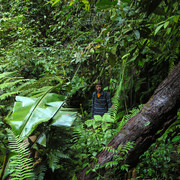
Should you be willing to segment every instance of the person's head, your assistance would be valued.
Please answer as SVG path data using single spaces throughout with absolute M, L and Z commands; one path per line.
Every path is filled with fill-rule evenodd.
M 102 90 L 102 83 L 101 82 L 97 82 L 95 87 L 97 92 L 99 92 L 99 94 Z

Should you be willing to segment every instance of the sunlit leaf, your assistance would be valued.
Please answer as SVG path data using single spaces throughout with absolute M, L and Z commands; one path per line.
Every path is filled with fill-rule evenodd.
M 165 28 L 169 25 L 169 21 L 168 21 L 164 24 L 164 28 Z
M 76 114 L 77 114 L 76 112 L 68 111 L 57 111 L 59 112 L 55 115 L 51 124 L 53 126 L 67 126 L 67 127 L 71 126 L 73 122 L 76 118 Z
M 162 24 L 156 28 L 154 35 L 156 35 L 161 28 L 162 28 L 164 24 Z
M 55 126 L 71 126 L 72 123 L 76 116 L 76 114 L 75 109 L 62 108 L 63 111 L 59 111 L 59 107 L 60 109 L 64 101 L 58 101 L 58 95 L 53 93 L 49 93 L 44 96 L 45 97 L 38 98 L 34 98 L 17 96 L 12 115 L 10 117 L 8 121 L 13 130 L 16 135 L 20 135 L 20 137 L 24 138 L 31 134 L 37 127 L 40 123 L 50 121 L 48 120 L 53 119 L 53 121 L 52 125 Z

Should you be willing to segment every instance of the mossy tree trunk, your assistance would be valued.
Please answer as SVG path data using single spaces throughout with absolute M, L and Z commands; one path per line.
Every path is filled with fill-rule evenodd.
M 132 150 L 128 152 L 126 159 L 122 162 L 131 166 L 129 167 L 134 167 L 137 165 L 140 155 L 144 153 L 157 138 L 161 136 L 170 125 L 176 120 L 177 116 L 177 111 L 180 106 L 180 62 L 172 71 L 169 75 L 159 86 L 155 91 L 153 95 L 147 103 L 143 107 L 138 114 L 130 119 L 116 136 L 112 140 L 108 145 L 113 147 L 113 148 L 117 149 L 119 145 L 124 145 L 128 142 L 135 142 L 135 146 Z M 114 154 L 108 151 L 101 151 L 97 156 L 98 164 L 103 165 L 107 162 L 111 161 Z M 87 175 L 86 172 L 90 167 L 86 167 L 78 173 L 77 177 L 83 180 L 87 180 L 93 179 L 97 174 L 91 170 Z M 99 173 L 103 175 L 105 171 L 104 169 L 101 169 Z M 91 165 L 92 169 L 96 164 L 92 163 Z

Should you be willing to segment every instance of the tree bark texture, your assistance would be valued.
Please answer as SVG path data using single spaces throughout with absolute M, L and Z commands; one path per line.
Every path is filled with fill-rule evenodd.
M 137 165 L 140 155 L 144 153 L 156 139 L 162 135 L 165 131 L 177 118 L 177 111 L 180 106 L 180 62 L 172 71 L 169 75 L 159 86 L 155 91 L 153 95 L 147 103 L 143 107 L 138 114 L 130 119 L 121 130 L 111 141 L 107 146 L 111 146 L 116 149 L 117 149 L 119 145 L 124 145 L 128 142 L 135 142 L 134 148 L 128 152 L 126 159 L 122 162 L 131 166 L 129 167 L 134 167 Z M 103 165 L 107 162 L 111 161 L 114 154 L 111 152 L 105 150 L 100 152 L 97 156 L 98 161 L 97 164 Z M 97 173 L 90 171 L 87 175 L 86 172 L 90 167 L 86 167 L 78 173 L 77 177 L 81 180 L 90 180 L 97 176 Z M 101 176 L 106 172 L 103 168 L 100 172 Z M 95 163 L 91 163 L 91 168 L 95 167 Z

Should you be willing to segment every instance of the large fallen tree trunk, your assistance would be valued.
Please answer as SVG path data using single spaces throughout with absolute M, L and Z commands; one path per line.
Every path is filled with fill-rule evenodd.
M 131 166 L 129 167 L 136 167 L 140 155 L 145 152 L 154 141 L 165 132 L 166 129 L 176 120 L 177 116 L 177 111 L 180 106 L 180 62 L 173 70 L 170 74 L 159 86 L 156 90 L 153 95 L 150 99 L 143 107 L 138 114 L 130 119 L 116 136 L 112 140 L 108 145 L 109 147 L 111 146 L 116 149 L 117 149 L 119 145 L 124 145 L 128 142 L 135 142 L 135 146 L 132 150 L 128 152 L 126 159 L 122 162 Z M 103 150 L 97 156 L 98 161 L 97 164 L 103 165 L 107 162 L 111 161 L 114 155 L 112 152 Z M 86 171 L 90 169 L 87 167 L 82 170 L 77 175 L 78 179 L 87 180 L 94 179 L 95 176 L 97 176 L 96 172 L 91 171 L 86 175 Z M 105 172 L 104 168 L 97 172 L 103 175 Z M 92 163 L 90 168 L 94 168 L 96 164 Z

